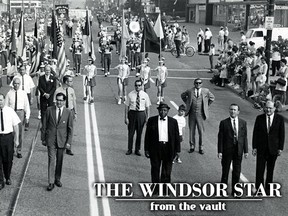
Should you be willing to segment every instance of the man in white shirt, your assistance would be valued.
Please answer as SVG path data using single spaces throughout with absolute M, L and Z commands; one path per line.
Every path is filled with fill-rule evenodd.
M 132 91 L 128 94 L 127 99 L 124 103 L 125 103 L 125 123 L 128 127 L 128 150 L 125 155 L 129 155 L 132 154 L 133 144 L 133 138 L 136 130 L 137 137 L 136 135 L 135 153 L 137 156 L 141 156 L 140 150 L 141 142 L 141 137 L 143 129 L 143 128 L 149 117 L 150 111 L 151 102 L 149 97 L 147 93 L 142 90 L 142 86 L 143 84 L 142 80 L 136 80 L 135 83 L 135 90 Z
M 0 154 L 0 190 L 4 188 L 5 184 L 4 182 L 4 178 L 6 179 L 6 183 L 7 185 L 11 185 L 11 181 L 10 176 L 12 168 L 13 161 L 14 145 L 16 148 L 19 144 L 19 135 L 18 124 L 20 123 L 20 119 L 12 108 L 5 106 L 5 99 L 4 95 L 0 93 L 0 150 L 3 154 Z M 5 163 L 2 162 L 5 160 Z
M 22 158 L 22 156 L 21 152 L 24 139 L 24 125 L 29 123 L 30 113 L 30 106 L 26 92 L 24 90 L 20 89 L 21 82 L 19 78 L 17 77 L 15 78 L 14 78 L 12 83 L 13 85 L 13 89 L 12 89 L 7 93 L 5 101 L 5 105 L 12 108 L 17 114 L 21 122 L 19 125 L 19 144 L 17 148 L 17 158 Z

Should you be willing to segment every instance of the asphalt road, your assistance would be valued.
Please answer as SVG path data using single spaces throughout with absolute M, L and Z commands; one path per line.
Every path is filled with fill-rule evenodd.
M 234 215 L 238 216 L 259 215 L 285 215 L 287 203 L 287 150 L 277 159 L 274 180 L 282 185 L 281 192 L 282 198 L 266 198 L 259 200 L 234 199 L 230 196 L 221 200 L 188 200 L 189 205 L 196 204 L 196 210 L 186 210 L 180 211 L 177 206 L 185 200 L 178 201 L 169 196 L 165 201 L 152 197 L 156 200 L 141 200 L 144 198 L 138 184 L 150 182 L 150 162 L 143 155 L 143 148 L 141 157 L 134 155 L 126 156 L 128 131 L 124 121 L 124 105 L 117 105 L 116 71 L 111 70 L 111 76 L 105 78 L 99 69 L 97 84 L 95 91 L 95 103 L 91 105 L 83 102 L 83 77 L 77 77 L 73 80 L 77 98 L 78 117 L 75 126 L 72 148 L 75 155 L 72 157 L 65 154 L 62 177 L 63 188 L 56 188 L 50 192 L 46 192 L 47 180 L 47 149 L 41 145 L 39 134 L 37 130 L 39 123 L 35 104 L 33 105 L 30 123 L 30 129 L 26 134 L 22 160 L 15 157 L 12 172 L 12 185 L 0 190 L 0 215 L 17 215 L 22 216 L 39 215 L 76 215 L 109 216 L 142 216 L 157 215 L 162 216 L 187 215 Z M 201 155 L 196 151 L 190 155 L 187 151 L 189 149 L 187 127 L 182 145 L 181 158 L 183 164 L 174 164 L 172 174 L 172 182 L 185 183 L 215 183 L 220 181 L 221 175 L 221 164 L 217 156 L 217 134 L 220 121 L 228 116 L 228 108 L 231 103 L 238 103 L 241 109 L 240 117 L 246 120 L 248 125 L 249 158 L 242 161 L 242 180 L 253 183 L 255 179 L 256 160 L 251 154 L 251 148 L 252 132 L 255 119 L 260 112 L 254 109 L 251 104 L 224 88 L 214 86 L 208 81 L 211 75 L 204 70 L 198 70 L 208 67 L 208 56 L 197 56 L 191 58 L 183 57 L 178 60 L 169 53 L 163 53 L 167 67 L 174 70 L 169 71 L 169 76 L 168 85 L 165 89 L 165 100 L 171 108 L 169 112 L 170 117 L 177 113 L 174 104 L 181 105 L 180 93 L 193 86 L 193 79 L 197 77 L 205 78 L 203 86 L 209 88 L 217 98 L 210 108 L 210 118 L 206 121 L 204 142 L 205 154 Z M 122 183 L 133 183 L 133 200 L 127 201 L 111 198 L 96 198 L 96 191 L 93 187 L 93 182 Z M 150 116 L 157 115 L 156 94 L 156 87 L 152 84 L 148 92 L 152 103 Z M 212 211 L 206 210 L 200 211 L 200 204 L 218 204 L 219 201 L 221 206 L 226 204 L 225 209 Z M 151 202 L 161 203 L 163 208 L 175 205 L 176 211 L 151 211 Z M 157 55 L 149 53 L 153 69 L 157 64 Z M 132 76 L 129 80 L 128 93 L 133 89 L 133 83 L 136 78 Z M 112 68 L 118 64 L 118 56 L 113 52 Z M 8 88 L 3 86 L 1 92 L 7 92 Z M 100 68 L 98 53 L 96 64 Z M 189 23 L 189 28 L 198 28 L 199 26 L 194 27 Z M 66 47 L 70 45 L 68 40 Z M 285 127 L 287 132 L 287 123 Z

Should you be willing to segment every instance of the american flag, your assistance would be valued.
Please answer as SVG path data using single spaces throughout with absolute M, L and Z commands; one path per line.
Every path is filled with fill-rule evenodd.
M 41 50 L 38 39 L 37 21 L 37 19 L 36 18 L 34 29 L 34 33 L 33 46 L 34 48 L 32 54 L 32 64 L 30 70 L 30 74 L 37 72 L 38 68 L 39 70 L 40 62 Z
M 89 18 L 88 10 L 86 10 L 85 29 L 84 27 L 83 36 L 83 42 L 84 52 L 85 54 L 89 53 L 89 55 L 95 62 L 96 58 L 94 51 L 94 48 L 92 36 L 92 31 L 90 23 Z
M 52 11 L 52 16 L 51 33 L 51 37 L 50 39 L 53 45 L 53 51 L 52 58 L 58 59 L 57 60 L 57 67 L 59 71 L 59 75 L 58 76 L 61 83 L 62 81 L 62 79 L 66 69 L 66 59 L 64 42 L 63 37 L 63 32 L 61 32 L 60 27 L 57 21 L 53 9 Z
M 24 24 L 23 11 L 21 11 L 21 16 L 20 20 L 18 33 L 17 38 L 17 56 L 21 58 L 24 62 L 26 59 L 26 52 L 25 35 L 25 31 Z

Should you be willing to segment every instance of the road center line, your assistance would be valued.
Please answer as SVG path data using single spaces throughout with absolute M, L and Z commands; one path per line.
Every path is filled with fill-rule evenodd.
M 98 130 L 97 121 L 95 109 L 95 104 L 93 104 L 93 106 L 90 105 L 92 117 L 92 121 L 94 136 L 95 152 L 96 156 L 97 164 L 99 179 L 100 182 L 106 182 L 105 179 L 103 163 L 100 143 Z M 103 209 L 104 213 L 104 216 L 111 216 L 109 201 L 107 197 L 103 197 L 102 200 Z
M 89 109 L 87 102 L 84 102 L 85 125 L 86 131 L 85 135 L 86 137 L 86 147 L 87 161 L 88 181 L 89 196 L 90 204 L 90 215 L 93 216 L 99 216 L 97 198 L 96 200 L 95 192 L 93 188 L 93 183 L 94 185 L 95 181 L 94 164 L 93 157 L 92 145 L 91 134 L 90 122 Z M 83 79 L 84 93 L 85 91 L 84 81 L 84 77 L 83 75 Z

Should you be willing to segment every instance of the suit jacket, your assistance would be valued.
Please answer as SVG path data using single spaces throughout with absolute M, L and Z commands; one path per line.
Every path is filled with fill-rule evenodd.
M 52 76 L 49 77 L 49 81 L 46 81 L 45 76 L 45 75 L 41 76 L 39 78 L 38 88 L 40 92 L 40 94 L 41 98 L 44 94 L 45 93 L 50 94 L 50 96 L 52 99 L 53 101 L 53 95 L 56 89 L 56 79 Z
M 158 122 L 158 116 L 154 116 L 150 118 L 149 117 L 147 124 L 146 132 L 145 137 L 145 141 L 144 150 L 149 152 L 150 158 L 154 158 L 158 157 L 158 152 L 160 151 L 159 146 Z M 169 150 L 168 152 L 167 159 L 171 161 L 175 158 L 177 152 L 180 152 L 180 142 L 178 125 L 177 120 L 176 120 L 171 117 L 167 116 L 168 118 L 168 141 L 167 145 L 169 146 Z
M 226 119 L 221 121 L 219 126 L 218 139 L 218 153 L 222 153 L 223 155 L 224 156 L 228 154 L 233 154 L 234 142 L 234 133 L 233 128 L 230 117 Z M 243 152 L 248 154 L 248 150 L 247 129 L 247 122 L 242 119 L 238 118 L 238 142 L 237 146 L 238 150 L 238 156 L 242 156 Z
M 53 146 L 57 141 L 57 147 L 60 148 L 65 148 L 66 143 L 68 143 L 71 145 L 72 141 L 73 129 L 73 116 L 71 110 L 68 109 L 64 107 L 62 113 L 59 123 L 60 124 L 57 124 L 56 117 L 56 106 L 51 106 L 49 107 L 48 107 L 43 119 L 41 131 L 41 140 L 46 142 L 47 147 L 48 146 Z
M 257 154 L 264 154 L 266 150 L 268 150 L 270 154 L 274 155 L 278 154 L 278 150 L 283 150 L 285 138 L 285 128 L 284 119 L 281 115 L 275 113 L 274 118 L 268 134 L 267 128 L 266 115 L 267 114 L 264 114 L 257 116 L 254 127 L 252 143 L 253 149 L 257 149 Z
M 215 99 L 214 95 L 206 88 L 201 88 L 201 95 L 203 103 L 203 107 L 202 107 L 204 115 L 205 115 L 204 118 L 207 119 L 209 118 L 209 111 L 208 109 L 211 104 Z M 192 88 L 187 90 L 181 94 L 181 97 L 185 104 L 186 104 L 186 108 L 185 115 L 186 116 L 190 113 L 190 109 L 192 106 L 193 100 L 192 100 L 195 95 L 195 87 Z

